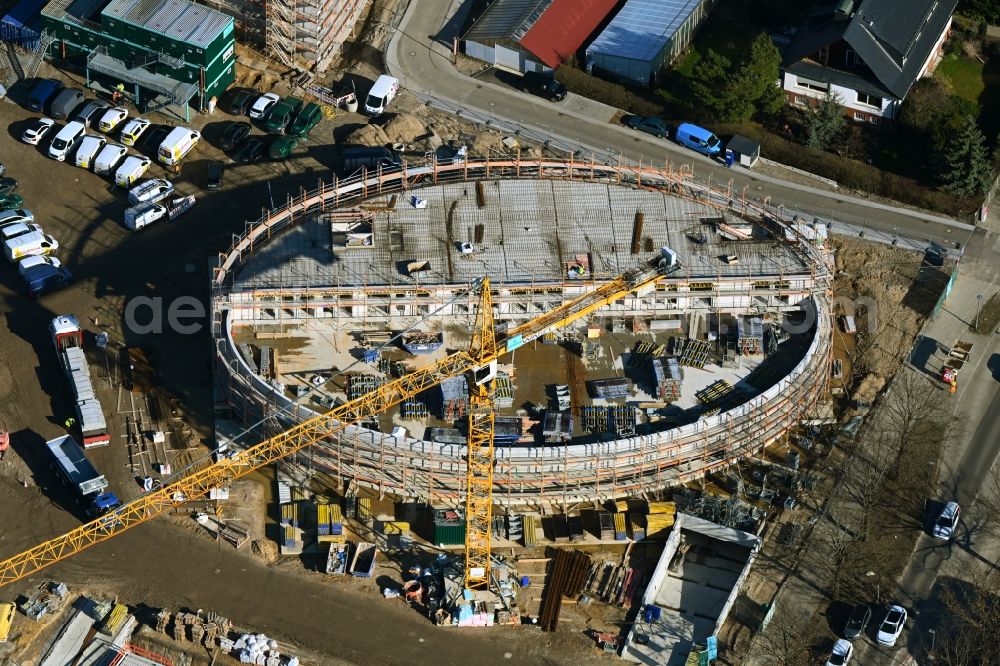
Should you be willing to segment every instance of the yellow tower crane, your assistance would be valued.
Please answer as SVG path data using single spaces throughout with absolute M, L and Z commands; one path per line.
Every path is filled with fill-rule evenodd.
M 234 455 L 214 463 L 207 457 L 189 467 L 185 476 L 124 505 L 119 509 L 0 562 L 0 586 L 22 579 L 48 566 L 113 537 L 188 501 L 205 495 L 213 488 L 228 486 L 237 479 L 320 441 L 329 440 L 345 429 L 440 384 L 444 380 L 470 373 L 476 386 L 491 380 L 497 359 L 520 346 L 580 319 L 632 292 L 640 293 L 651 289 L 658 280 L 678 267 L 675 254 L 663 250 L 659 256 L 584 294 L 507 332 L 503 340 L 496 340 L 488 282 L 482 288 L 479 323 L 470 352 L 457 352 L 424 368 L 388 383 L 375 390 L 298 424 Z M 492 409 L 487 417 L 470 419 L 470 432 L 490 432 L 489 437 L 477 438 L 478 455 L 469 455 L 470 486 L 475 485 L 475 509 L 467 518 L 470 524 L 475 516 L 477 539 L 471 549 L 472 562 L 486 562 L 482 576 L 473 580 L 487 580 L 489 557 L 490 500 L 483 498 L 484 488 L 488 498 L 492 482 Z M 489 386 L 485 391 L 480 407 L 489 403 Z M 488 472 L 480 467 L 488 454 Z
M 482 285 L 479 304 L 469 352 L 471 358 L 480 360 L 481 365 L 470 373 L 469 382 L 470 396 L 468 417 L 465 560 L 465 586 L 470 589 L 488 587 L 491 551 L 492 497 L 494 461 L 494 414 L 492 400 L 493 377 L 495 373 L 497 350 L 496 336 L 489 279 L 485 278 Z

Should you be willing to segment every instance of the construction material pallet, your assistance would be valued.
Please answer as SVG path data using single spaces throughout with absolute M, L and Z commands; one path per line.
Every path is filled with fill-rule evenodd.
M 255 374 L 259 374 L 259 367 L 254 359 L 252 351 L 248 343 L 241 343 L 238 347 L 240 354 L 251 370 Z
M 718 380 L 704 389 L 696 392 L 696 398 L 702 403 L 707 405 L 713 403 L 733 390 L 732 384 L 725 380 Z
M 623 398 L 629 396 L 629 383 L 627 379 L 623 378 L 611 378 L 605 379 L 591 380 L 586 383 L 592 397 L 606 399 Z
M 373 374 L 359 373 L 352 373 L 347 375 L 347 394 L 349 400 L 354 400 L 368 393 L 377 389 L 384 384 L 384 378 Z
M 707 362 L 711 347 L 709 343 L 705 341 L 687 338 L 687 339 L 682 338 L 677 341 L 675 352 L 679 359 L 680 364 L 692 367 L 703 368 Z
M 498 373 L 495 378 L 493 387 L 494 393 L 493 397 L 496 408 L 508 408 L 513 406 L 514 392 L 514 387 L 508 375 L 504 373 Z
M 427 418 L 430 414 L 427 405 L 421 401 L 415 398 L 409 398 L 401 404 L 401 416 L 404 418 Z
M 696 398 L 703 404 L 707 406 L 702 415 L 711 415 L 732 408 L 745 400 L 745 394 L 724 380 L 719 380 L 700 391 L 696 392 Z
M 631 437 L 635 435 L 636 419 L 635 407 L 623 405 L 613 405 L 611 406 L 589 406 L 581 408 L 581 416 L 583 420 L 583 428 L 593 433 L 613 432 L 620 437 Z
M 658 398 L 662 400 L 671 401 L 679 399 L 681 394 L 683 374 L 679 361 L 675 356 L 667 358 L 653 358 L 653 369 L 656 382 L 656 393 Z

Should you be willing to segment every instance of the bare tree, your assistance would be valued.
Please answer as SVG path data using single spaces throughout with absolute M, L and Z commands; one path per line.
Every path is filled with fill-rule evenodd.
M 823 635 L 821 629 L 822 623 L 803 615 L 798 609 L 779 602 L 771 621 L 758 637 L 749 661 L 776 666 L 812 666 L 816 660 L 816 655 L 828 640 Z
M 952 666 L 987 666 L 1000 663 L 1000 643 L 996 639 L 1000 626 L 1000 580 L 995 573 L 981 579 L 975 584 L 953 579 L 943 579 L 938 582 L 936 600 L 940 603 L 938 622 L 934 628 L 933 651 L 936 663 Z

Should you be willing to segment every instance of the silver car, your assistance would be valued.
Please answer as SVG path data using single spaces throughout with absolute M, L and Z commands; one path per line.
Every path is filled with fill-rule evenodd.
M 950 501 L 945 505 L 934 523 L 932 530 L 932 536 L 936 539 L 948 541 L 953 537 L 959 521 L 961 510 L 959 504 L 954 501 Z

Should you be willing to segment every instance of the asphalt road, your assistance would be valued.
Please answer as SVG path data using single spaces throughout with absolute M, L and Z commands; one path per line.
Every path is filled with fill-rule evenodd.
M 951 489 L 946 489 L 965 510 L 966 515 L 978 496 L 1000 453 L 1000 392 L 995 392 L 974 433 L 954 474 Z M 955 550 L 968 550 L 972 536 L 965 525 L 960 524 L 955 541 L 943 543 L 923 534 L 918 541 L 910 566 L 899 582 L 899 594 L 907 603 L 918 603 L 929 596 L 942 563 L 953 556 Z M 983 371 L 990 373 L 984 366 Z
M 746 188 L 746 196 L 759 199 L 770 196 L 771 203 L 826 220 L 834 220 L 863 229 L 878 230 L 952 246 L 967 235 L 970 227 L 944 217 L 885 205 L 841 194 L 777 180 L 739 168 L 731 169 L 668 141 L 632 131 L 608 122 L 608 117 L 594 117 L 596 108 L 611 113 L 610 107 L 589 103 L 571 94 L 562 102 L 552 103 L 505 85 L 462 75 L 452 66 L 450 50 L 436 39 L 451 12 L 447 3 L 411 3 L 386 51 L 387 68 L 406 88 L 418 96 L 467 116 L 471 114 L 516 126 L 529 127 L 540 133 L 603 155 L 621 153 L 624 159 L 693 164 L 696 177 L 718 183 L 732 181 L 737 191 Z

